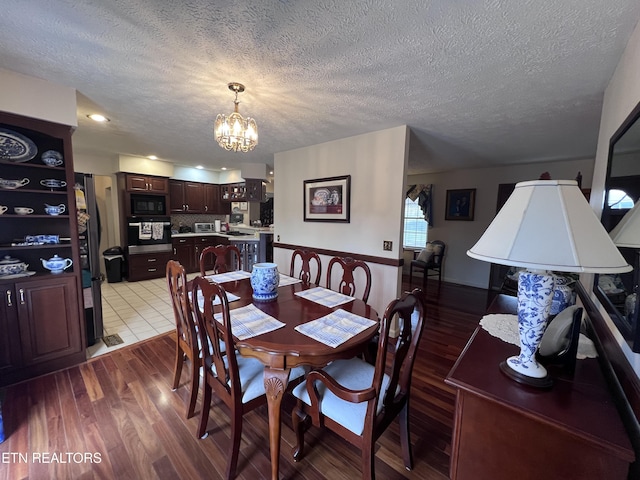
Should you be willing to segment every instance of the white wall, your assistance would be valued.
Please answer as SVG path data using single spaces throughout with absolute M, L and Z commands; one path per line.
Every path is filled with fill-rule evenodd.
M 609 141 L 612 136 L 640 101 L 640 23 L 635 29 L 628 43 L 624 53 L 605 92 L 592 186 L 591 205 L 598 215 L 601 214 L 604 196 L 604 189 L 608 158 Z M 601 311 L 609 321 L 609 325 L 629 361 L 636 372 L 640 377 L 640 355 L 632 352 L 601 306 Z M 584 285 L 591 285 L 590 276 L 583 280 Z M 599 304 L 598 300 L 592 295 L 595 302 Z
M 385 130 L 276 154 L 275 158 L 274 215 L 276 242 L 395 259 L 401 258 L 401 232 L 409 131 L 406 125 Z M 303 181 L 307 180 L 351 174 L 351 223 L 303 222 Z M 370 302 L 381 315 L 388 303 L 400 293 L 401 268 L 371 263 L 373 279 Z M 281 271 L 288 273 L 291 250 L 276 248 L 273 256 Z M 382 251 L 383 240 L 393 241 L 393 251 Z M 328 258 L 323 258 L 323 270 L 327 266 Z M 325 282 L 324 274 L 321 281 Z
M 515 183 L 539 178 L 541 173 L 548 171 L 553 179 L 574 179 L 580 171 L 583 177 L 583 189 L 591 184 L 593 168 L 593 159 L 551 162 L 460 170 L 431 174 L 408 176 L 408 184 L 434 184 L 433 212 L 434 224 L 428 231 L 428 240 L 442 240 L 446 245 L 443 281 L 482 288 L 488 288 L 490 264 L 467 257 L 466 252 L 478 240 L 495 216 L 497 203 L 498 185 L 502 183 Z M 452 189 L 467 189 L 476 188 L 475 213 L 473 221 L 445 221 L 446 191 Z
M 77 128 L 76 99 L 76 89 L 56 84 L 33 77 L 23 75 L 0 68 L 0 110 L 28 117 L 40 119 Z

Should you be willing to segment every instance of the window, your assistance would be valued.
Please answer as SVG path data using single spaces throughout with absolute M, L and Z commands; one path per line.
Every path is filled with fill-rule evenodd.
M 427 241 L 427 228 L 428 224 L 424 218 L 424 214 L 418 204 L 418 201 L 413 201 L 409 198 L 405 198 L 405 204 L 404 221 L 403 244 L 404 248 L 424 248 Z
M 612 209 L 630 209 L 634 207 L 634 202 L 632 198 L 627 195 L 625 191 L 617 189 L 611 189 L 608 194 L 608 206 Z

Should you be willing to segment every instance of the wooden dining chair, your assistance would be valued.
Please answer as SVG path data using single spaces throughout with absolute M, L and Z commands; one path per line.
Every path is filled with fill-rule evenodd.
M 242 269 L 241 254 L 239 249 L 234 245 L 224 245 L 220 244 L 215 246 L 209 246 L 202 250 L 199 260 L 200 272 L 202 276 L 206 276 L 207 257 L 214 254 L 215 260 L 213 264 L 213 274 L 225 273 Z
M 291 258 L 290 275 L 292 277 L 300 278 L 304 283 L 311 283 L 312 271 L 312 264 L 315 262 L 316 275 L 313 283 L 317 285 L 319 284 L 321 275 L 321 260 L 318 254 L 314 251 L 299 249 L 294 250 Z M 298 258 L 300 258 L 301 265 L 298 273 L 296 275 L 296 263 Z
M 371 286 L 371 273 L 368 265 L 364 262 L 360 260 L 355 260 L 350 257 L 333 257 L 329 263 L 327 273 L 327 288 L 331 290 L 332 271 L 334 267 L 340 266 L 342 269 L 342 276 L 337 289 L 340 293 L 350 296 L 356 296 L 356 289 L 354 274 L 357 270 L 363 270 L 365 277 L 365 284 L 361 298 L 364 302 L 368 302 Z
M 185 268 L 178 262 L 170 259 L 166 267 L 166 279 L 172 303 L 176 328 L 176 352 L 172 392 L 178 388 L 184 362 L 188 358 L 191 364 L 190 397 L 186 417 L 190 418 L 194 413 L 199 386 L 199 373 L 202 363 L 201 350 L 199 346 L 197 330 L 195 321 L 187 293 L 187 284 Z
M 230 408 L 230 428 L 231 436 L 229 446 L 226 479 L 234 478 L 238 461 L 243 419 L 243 415 L 256 408 L 267 403 L 263 376 L 264 366 L 258 359 L 238 355 L 234 348 L 227 295 L 222 285 L 210 282 L 203 277 L 197 277 L 193 280 L 192 291 L 192 299 L 202 295 L 203 302 L 194 302 L 194 308 L 199 328 L 201 344 L 209 346 L 204 356 L 204 390 L 202 410 L 197 432 L 198 438 L 206 438 L 212 390 Z M 290 371 L 290 389 L 300 383 L 305 372 L 302 367 L 296 367 Z M 222 314 L 220 322 L 214 318 L 214 309 Z
M 395 418 L 399 417 L 401 445 L 405 467 L 411 471 L 412 459 L 409 430 L 409 407 L 412 370 L 424 322 L 424 311 L 421 289 L 416 289 L 389 303 L 381 323 L 376 362 L 374 366 L 357 357 L 345 360 L 336 360 L 320 370 L 311 371 L 304 382 L 295 388 L 292 393 L 298 399 L 292 415 L 292 421 L 297 443 L 293 450 L 294 461 L 299 461 L 303 455 L 305 432 L 311 425 L 328 428 L 360 449 L 362 462 L 362 479 L 371 479 L 375 477 L 375 442 Z M 396 316 L 400 322 L 400 335 L 395 339 L 389 338 L 390 325 Z

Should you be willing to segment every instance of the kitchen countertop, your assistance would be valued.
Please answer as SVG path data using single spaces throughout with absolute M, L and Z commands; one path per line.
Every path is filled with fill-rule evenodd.
M 238 231 L 250 234 L 241 236 L 235 235 L 229 235 L 223 232 L 199 233 L 194 232 L 186 233 L 172 233 L 172 238 L 185 238 L 192 237 L 215 236 L 220 236 L 225 238 L 238 240 L 257 239 L 254 235 L 257 234 L 261 235 L 266 234 L 273 234 L 273 230 L 268 228 L 244 227 L 232 228 L 231 231 Z
M 259 238 L 252 234 L 246 235 L 229 235 L 225 233 L 221 232 L 217 233 L 196 233 L 192 232 L 190 233 L 180 233 L 172 234 L 172 238 L 179 238 L 200 237 L 217 236 L 229 239 L 229 240 L 244 241 L 259 241 Z M 258 232 L 261 233 L 274 233 L 272 232 L 268 232 Z

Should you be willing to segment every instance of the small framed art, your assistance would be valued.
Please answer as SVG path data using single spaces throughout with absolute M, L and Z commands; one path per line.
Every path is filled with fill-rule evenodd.
M 476 189 L 457 189 L 453 190 L 447 190 L 446 195 L 446 203 L 445 220 L 456 220 L 471 221 L 474 219 L 475 199 Z

